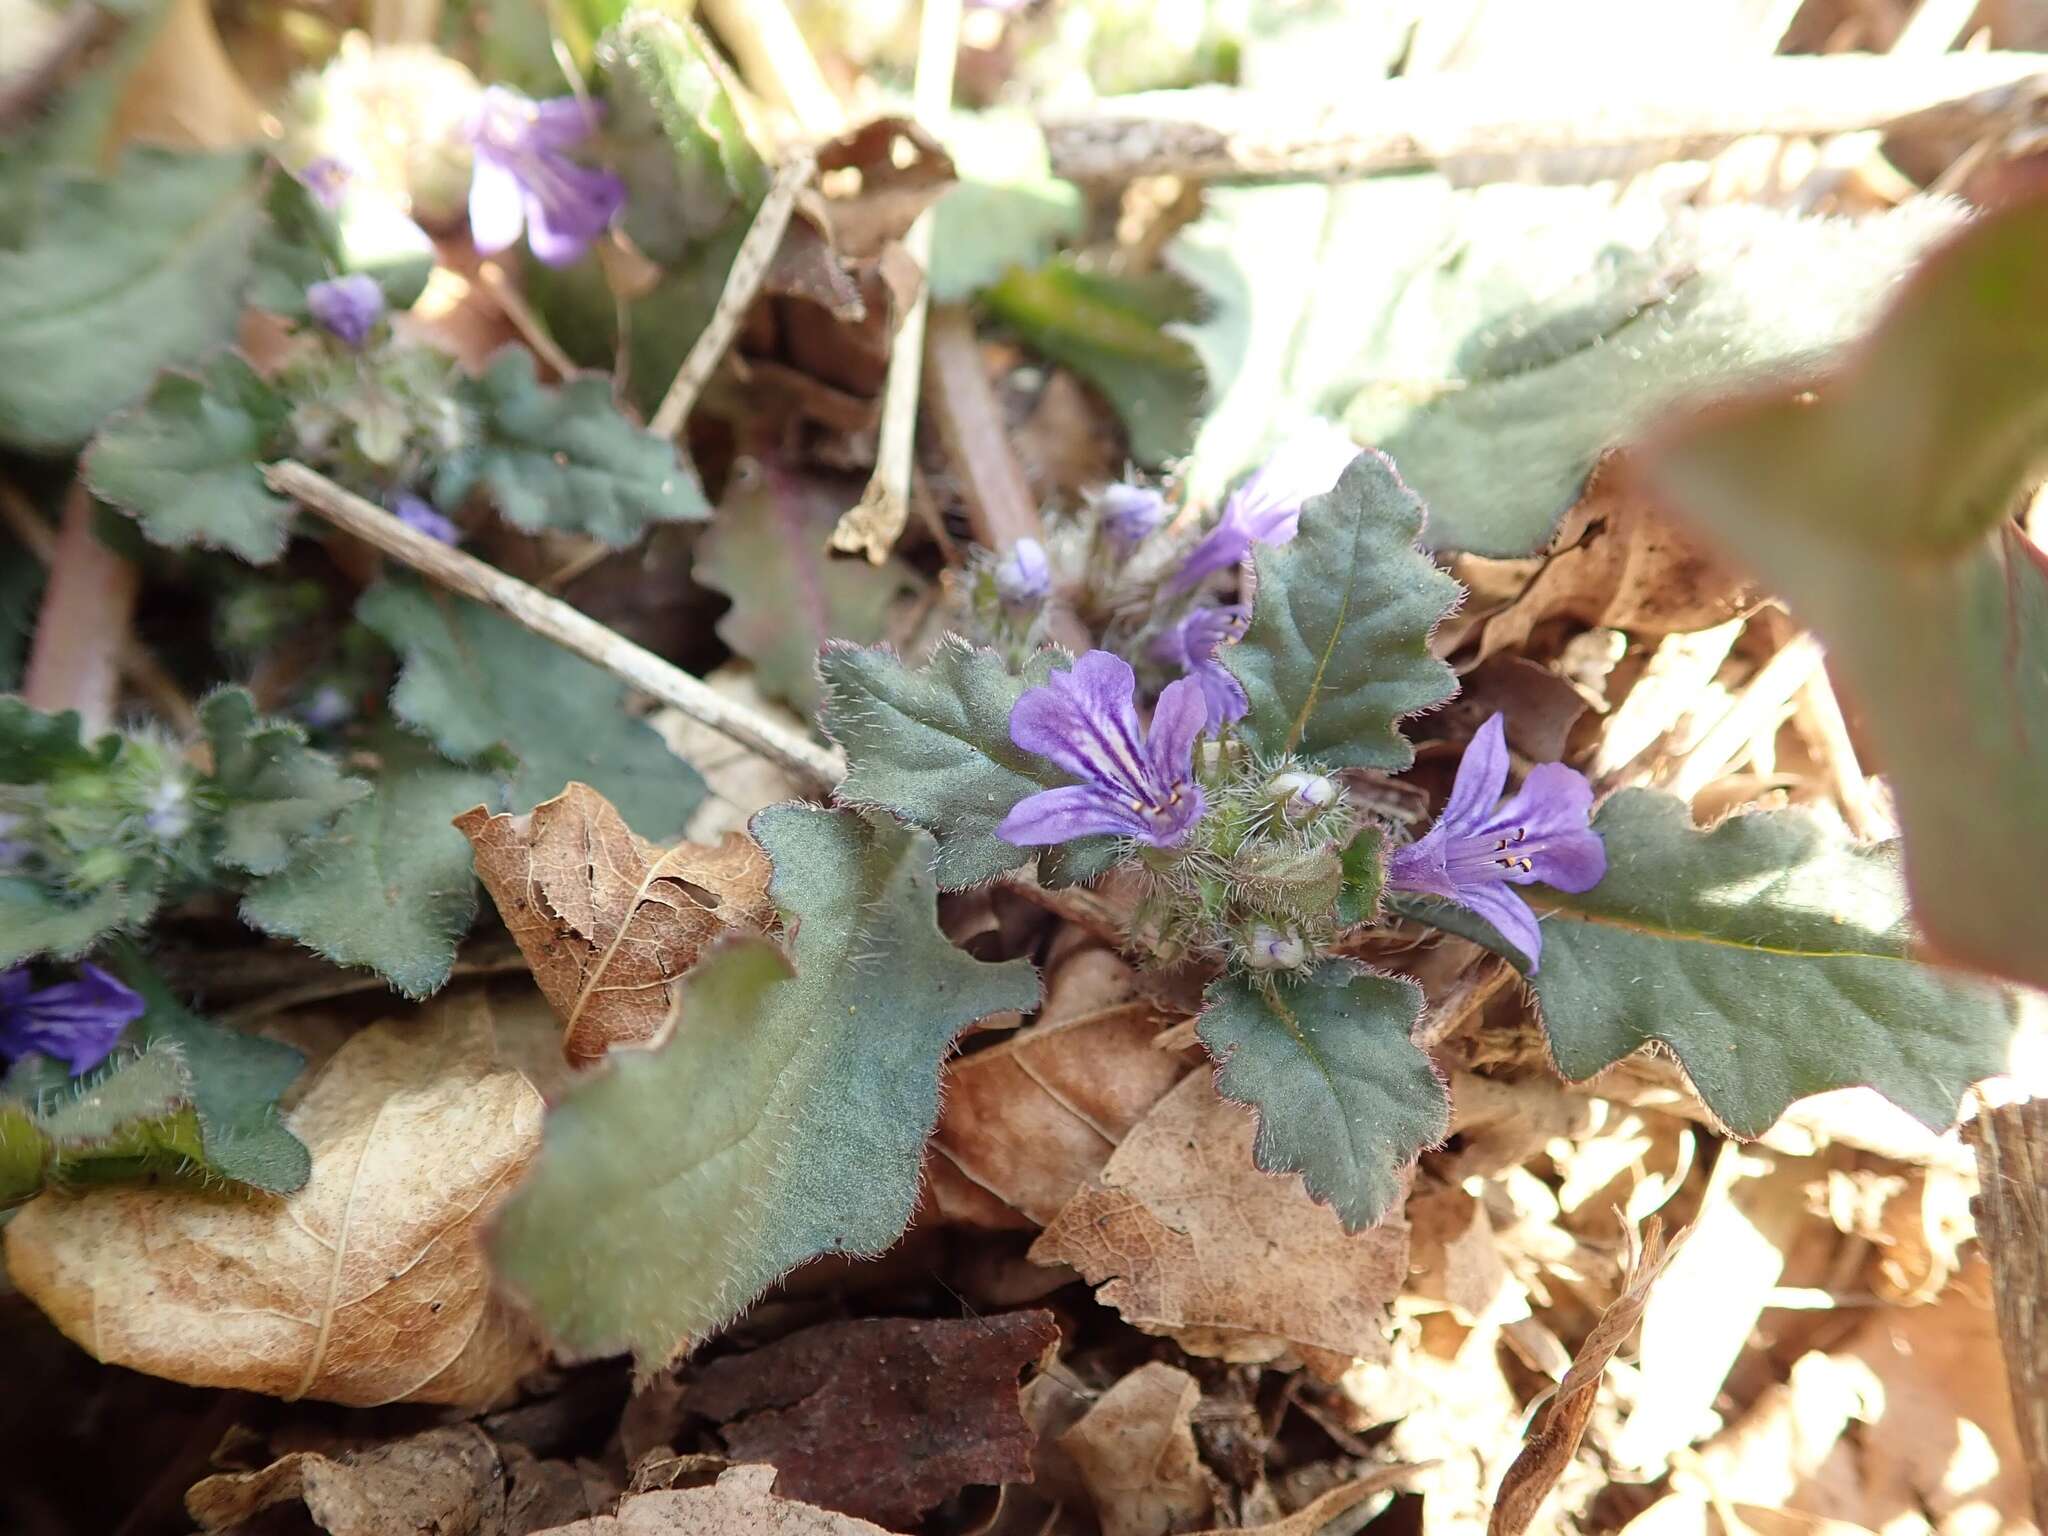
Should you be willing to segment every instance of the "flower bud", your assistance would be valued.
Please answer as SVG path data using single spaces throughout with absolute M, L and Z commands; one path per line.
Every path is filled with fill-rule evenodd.
M 385 310 L 385 299 L 381 289 L 374 279 L 360 272 L 311 284 L 306 291 L 307 308 L 314 321 L 352 350 L 360 350 Z
M 1276 775 L 1265 785 L 1265 794 L 1269 800 L 1282 806 L 1285 814 L 1291 817 L 1302 817 L 1326 809 L 1337 802 L 1341 795 L 1340 786 L 1331 777 L 1299 770 L 1289 770 Z
M 997 592 L 1005 603 L 1023 607 L 1034 606 L 1044 601 L 1051 592 L 1051 569 L 1049 559 L 1042 544 L 1032 537 L 1019 540 L 997 560 L 994 570 Z
M 1167 500 L 1157 489 L 1118 482 L 1096 489 L 1089 497 L 1098 514 L 1100 525 L 1113 541 L 1128 551 L 1164 523 L 1168 512 Z
M 1244 944 L 1244 961 L 1249 968 L 1263 972 L 1289 971 L 1301 968 L 1309 959 L 1309 947 L 1298 933 L 1261 924 L 1253 927 Z

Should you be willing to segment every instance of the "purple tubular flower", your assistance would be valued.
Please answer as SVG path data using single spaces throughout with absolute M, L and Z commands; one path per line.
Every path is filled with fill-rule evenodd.
M 1114 543 L 1128 552 L 1166 521 L 1168 507 L 1164 495 L 1157 489 L 1118 482 L 1101 487 L 1090 494 L 1102 527 Z
M 1035 793 L 1017 803 L 996 830 L 996 836 L 1019 846 L 1049 845 L 1098 834 L 1128 837 L 1160 848 L 1178 845 L 1205 812 L 1204 792 L 1193 781 L 1193 748 L 1203 728 L 1205 711 L 1199 686 L 1186 678 L 1169 685 L 1158 700 L 1149 734 L 1141 739 L 1135 705 L 1136 678 L 1129 664 L 1109 652 L 1093 649 L 1079 658 L 1070 671 L 1052 674 L 1046 685 L 1028 690 L 1014 706 L 1010 720 L 1011 738 L 1019 748 L 1045 756 L 1084 783 Z
M 1304 501 L 1329 490 L 1360 450 L 1342 431 L 1328 425 L 1290 439 L 1230 495 L 1217 525 L 1191 550 L 1169 585 L 1172 590 L 1186 590 L 1210 575 L 1237 567 L 1257 543 L 1284 544 L 1294 539 Z
M 1050 594 L 1052 583 L 1051 566 L 1045 549 L 1037 539 L 1026 537 L 1019 540 L 997 560 L 994 570 L 997 592 L 1004 602 L 1019 606 L 1034 606 L 1044 601 Z
M 1200 687 L 1205 704 L 1205 728 L 1212 733 L 1223 724 L 1241 719 L 1249 706 L 1242 686 L 1218 658 L 1221 646 L 1242 636 L 1250 614 L 1245 604 L 1197 607 L 1154 642 L 1153 657 L 1163 664 L 1181 667 Z
M 297 173 L 297 179 L 320 206 L 329 211 L 334 211 L 339 207 L 354 176 L 353 170 L 347 162 L 335 156 L 321 156 L 310 162 Z
M 391 494 L 388 503 L 389 509 L 400 521 L 413 530 L 445 544 L 454 545 L 460 541 L 460 531 L 456 524 L 422 498 L 410 492 L 401 491 Z
M 305 293 L 308 310 L 317 323 L 352 349 L 360 349 L 386 308 L 382 290 L 373 278 L 363 274 L 348 274 L 340 277 L 312 284 Z
M 78 980 L 35 989 L 27 966 L 18 966 L 0 973 L 0 1054 L 11 1059 L 36 1052 L 66 1062 L 71 1076 L 77 1077 L 105 1059 L 128 1024 L 145 1012 L 144 1000 L 130 988 L 95 965 L 81 965 Z
M 1459 765 L 1450 796 L 1438 821 L 1422 839 L 1394 850 L 1387 863 L 1387 888 L 1435 895 L 1476 913 L 1529 959 L 1532 974 L 1540 963 L 1541 931 L 1533 911 L 1510 886 L 1541 882 L 1571 893 L 1588 891 L 1605 876 L 1607 859 L 1602 838 L 1588 825 L 1593 791 L 1585 776 L 1559 763 L 1540 764 L 1531 770 L 1517 794 L 1498 804 L 1510 770 L 1502 716 L 1496 712 L 1478 731 Z
M 627 195 L 623 182 L 611 172 L 577 163 L 564 153 L 587 139 L 597 125 L 597 108 L 569 96 L 537 102 L 503 86 L 486 87 L 467 127 L 475 161 L 469 199 L 469 218 L 474 245 L 480 254 L 495 254 L 517 243 L 523 228 L 534 255 L 547 266 L 562 267 L 579 260 L 622 208 Z

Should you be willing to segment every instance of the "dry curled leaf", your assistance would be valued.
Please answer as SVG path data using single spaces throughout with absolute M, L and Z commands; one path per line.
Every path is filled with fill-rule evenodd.
M 203 1532 L 243 1533 L 273 1528 L 286 1506 L 299 1504 L 313 1527 L 332 1536 L 414 1536 L 418 1531 L 496 1533 L 502 1529 L 506 1501 L 504 1471 L 495 1444 L 472 1424 L 437 1429 L 364 1450 L 330 1455 L 296 1451 L 257 1471 L 207 1476 L 186 1494 L 186 1510 Z
M 1125 1139 L 1094 1181 L 1082 1187 L 1030 1250 L 1035 1262 L 1070 1264 L 1098 1286 L 1098 1298 L 1145 1332 L 1173 1335 L 1190 1352 L 1238 1360 L 1271 1360 L 1291 1349 L 1320 1374 L 1340 1374 L 1354 1357 L 1385 1359 L 1385 1310 L 1408 1273 L 1408 1228 L 1398 1214 L 1366 1232 L 1347 1234 L 1335 1213 L 1310 1199 L 1299 1175 L 1276 1177 L 1259 1171 L 1251 1155 L 1256 1123 L 1249 1111 L 1218 1098 L 1208 1072 L 1184 1078 Z
M 1627 1233 L 1622 1292 L 1605 1310 L 1579 1350 L 1568 1373 L 1542 1415 L 1537 1428 L 1503 1478 L 1488 1526 L 1488 1536 L 1519 1536 L 1531 1526 L 1543 1502 L 1576 1453 L 1597 1399 L 1599 1386 L 1607 1364 L 1636 1327 L 1649 1300 L 1652 1285 L 1690 1233 L 1682 1230 L 1668 1245 L 1662 1239 L 1662 1221 L 1651 1216 L 1639 1241 L 1633 1231 Z
M 735 1460 L 773 1462 L 788 1496 L 892 1526 L 911 1527 L 932 1507 L 964 1487 L 1030 1480 L 1034 1439 L 1019 1410 L 1018 1377 L 1058 1345 L 1059 1331 L 1049 1311 L 1024 1311 L 963 1320 L 867 1319 L 829 1323 L 793 1334 L 762 1349 L 714 1361 L 689 1385 L 682 1407 L 722 1423 L 722 1438 Z
M 646 1493 L 626 1498 L 616 1516 L 603 1516 L 557 1527 L 538 1536 L 890 1536 L 883 1528 L 856 1517 L 832 1512 L 772 1492 L 777 1469 L 763 1465 L 744 1465 L 725 1470 L 712 1487 Z
M 732 832 L 714 849 L 684 842 L 664 851 L 638 837 L 607 799 L 583 783 L 574 783 L 524 816 L 492 815 L 481 806 L 455 819 L 475 849 L 477 870 L 546 997 L 564 1022 L 564 1053 L 574 1062 L 596 1061 L 612 1046 L 650 1041 L 670 1016 L 670 987 L 711 941 L 729 928 L 760 928 L 770 919 L 767 858 L 744 833 Z
M 1080 1421 L 1061 1435 L 1058 1443 L 1079 1469 L 1105 1536 L 1165 1536 L 1194 1529 L 1209 1516 L 1214 1504 L 1215 1486 L 1198 1453 L 1191 1426 L 1191 1414 L 1200 1397 L 1199 1383 L 1185 1371 L 1157 1361 L 1139 1367 L 1113 1386 Z
M 543 1354 L 528 1320 L 493 1293 L 478 1234 L 540 1148 L 542 1098 L 520 1073 L 496 1064 L 493 1020 L 484 999 L 472 993 L 362 1030 L 336 1051 L 285 1122 L 313 1154 L 308 1185 L 289 1198 L 223 1198 L 211 1192 L 160 1188 L 106 1188 L 78 1194 L 43 1194 L 4 1228 L 8 1275 L 75 1342 L 99 1359 L 186 1383 L 365 1406 L 402 1401 L 482 1406 L 504 1395 Z
M 1374 1495 L 1399 1487 L 1408 1482 L 1419 1468 L 1412 1465 L 1396 1465 L 1377 1469 L 1332 1488 L 1301 1508 L 1277 1521 L 1253 1527 L 1240 1527 L 1227 1536 L 1321 1536 L 1341 1516 Z M 1215 1528 L 1190 1534 L 1194 1536 L 1226 1536 L 1226 1528 Z

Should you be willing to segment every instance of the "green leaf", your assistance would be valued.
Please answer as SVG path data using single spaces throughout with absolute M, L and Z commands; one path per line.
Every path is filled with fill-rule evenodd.
M 34 958 L 74 959 L 88 952 L 108 932 L 146 920 L 156 905 L 155 891 L 132 891 L 112 884 L 74 901 L 24 877 L 0 876 L 0 969 Z
M 826 695 L 822 724 L 847 753 L 850 769 L 836 792 L 844 803 L 878 807 L 932 833 L 937 840 L 936 878 L 949 891 L 981 883 L 1030 861 L 1033 852 L 1000 840 L 994 830 L 1019 799 L 1070 781 L 1048 760 L 1016 747 L 1009 738 L 1009 715 L 1022 692 L 1072 664 L 1065 652 L 1042 650 L 1019 676 L 1008 673 L 997 654 L 949 635 L 941 640 L 927 665 L 912 672 L 890 649 L 830 644 L 818 659 Z M 1083 880 L 1107 865 L 1112 844 L 1106 839 L 1088 839 L 1047 856 L 1047 879 Z
M 2013 1001 L 1999 989 L 1916 963 L 1897 844 L 1856 845 L 1839 825 L 1799 809 L 1738 815 L 1705 832 L 1692 828 L 1684 802 L 1663 793 L 1625 789 L 1604 804 L 1593 822 L 1609 849 L 1607 878 L 1583 896 L 1529 886 L 1531 903 L 1547 913 L 1541 967 L 1532 979 L 1558 1068 L 1572 1080 L 1591 1076 L 1655 1040 L 1676 1054 L 1708 1108 L 1739 1136 L 1761 1135 L 1794 1099 L 1840 1087 L 1868 1085 L 1936 1130 L 1952 1124 L 1962 1092 L 1974 1081 L 2004 1070 L 2014 1022 Z M 1435 907 L 1415 914 L 1527 964 L 1488 927 L 1455 908 Z
M 1367 824 L 1356 833 L 1341 855 L 1342 882 L 1336 908 L 1339 922 L 1348 926 L 1372 921 L 1378 913 L 1385 882 L 1385 835 L 1377 825 Z
M 879 567 L 859 558 L 836 558 L 828 548 L 832 529 L 853 498 L 831 482 L 803 476 L 779 464 L 746 462 L 734 471 L 711 528 L 699 542 L 693 579 L 732 598 L 732 609 L 717 622 L 717 633 L 733 651 L 752 662 L 762 689 L 808 717 L 816 716 L 822 693 L 817 671 L 819 649 L 832 638 L 865 645 L 881 638 L 888 609 L 898 594 L 923 586 L 918 574 L 894 559 Z
M 232 339 L 250 269 L 250 248 L 261 219 L 256 155 L 245 152 L 191 155 L 143 148 L 129 153 L 111 178 L 65 177 L 49 185 L 37 202 L 33 227 L 15 248 L 0 248 L 0 443 L 33 451 L 58 451 L 83 441 L 106 416 L 141 398 L 160 368 L 195 360 Z
M 524 531 L 556 530 L 584 533 L 614 546 L 629 544 L 652 523 L 702 520 L 710 512 L 693 470 L 679 460 L 674 446 L 635 426 L 615 409 L 606 378 L 578 377 L 553 390 L 539 385 L 533 355 L 520 345 L 507 345 L 464 391 L 481 418 L 482 445 L 442 464 L 436 475 L 434 500 L 452 507 L 480 480 L 501 514 Z
M 187 1010 L 131 945 L 123 943 L 110 958 L 113 970 L 145 999 L 146 1010 L 135 1026 L 135 1042 L 147 1050 L 162 1046 L 174 1049 L 188 1076 L 192 1103 L 200 1121 L 201 1159 L 209 1172 L 267 1192 L 285 1194 L 303 1187 L 310 1175 L 310 1153 L 284 1125 L 277 1104 L 306 1065 L 303 1054 L 287 1044 L 217 1025 Z
M 611 72 L 611 139 L 622 147 L 617 164 L 629 191 L 623 225 L 637 247 L 655 261 L 666 266 L 682 260 L 689 249 L 729 226 L 746 224 L 768 188 L 769 173 L 727 91 L 715 50 L 696 27 L 657 7 L 629 11 L 616 34 L 616 49 L 625 67 Z
M 983 293 L 983 303 L 990 313 L 1018 332 L 1036 351 L 1084 376 L 1107 396 L 1128 429 L 1132 457 L 1146 465 L 1159 465 L 1187 454 L 1195 443 L 1195 427 L 1206 393 L 1205 374 L 1194 347 L 1165 327 L 1193 313 L 1193 295 L 1178 280 L 1162 273 L 1136 279 L 1089 272 L 1067 258 L 1058 258 L 1035 270 L 1012 269 Z
M 358 602 L 357 618 L 399 652 L 405 665 L 391 699 L 394 714 L 430 738 L 449 757 L 470 762 L 502 748 L 518 759 L 508 787 L 511 807 L 520 812 L 556 795 L 571 781 L 585 781 L 611 801 L 640 835 L 659 842 L 679 836 L 706 792 L 702 779 L 688 763 L 675 756 L 652 728 L 626 711 L 626 687 L 611 674 L 477 603 L 409 582 L 389 581 L 371 590 Z
M 145 402 L 115 417 L 96 435 L 83 465 L 88 483 L 98 496 L 136 517 L 152 542 L 177 549 L 194 545 L 222 549 L 254 564 L 270 563 L 283 553 L 289 534 L 292 503 L 269 492 L 257 465 L 271 454 L 286 424 L 289 406 L 239 355 L 225 351 L 211 358 L 196 375 L 169 371 L 159 375 Z
M 341 811 L 370 792 L 367 782 L 344 775 L 332 758 L 307 746 L 304 731 L 293 722 L 275 718 L 258 719 L 252 695 L 241 688 L 224 688 L 209 696 L 199 707 L 200 719 L 213 753 L 212 789 L 220 800 L 218 861 L 260 876 L 283 870 L 297 844 L 328 827 Z
M 153 1044 L 140 1050 L 123 1049 L 77 1080 L 28 1071 L 19 1065 L 0 1086 L 0 1208 L 20 1203 L 44 1188 L 194 1174 L 202 1167 L 203 1143 L 190 1079 L 178 1050 L 167 1044 Z
M 470 846 L 450 819 L 479 803 L 497 803 L 498 785 L 485 775 L 446 762 L 412 738 L 393 730 L 379 744 L 383 762 L 370 795 L 345 808 L 328 835 L 303 844 L 283 871 L 254 882 L 240 906 L 244 919 L 265 933 L 297 940 L 339 964 L 371 967 L 409 997 L 424 997 L 446 982 L 459 940 L 476 914 L 477 894 Z
M 1954 205 L 1926 199 L 1874 220 L 1801 219 L 1747 206 L 1717 207 L 1674 227 L 1661 209 L 1614 199 L 1605 188 L 1498 186 L 1460 193 L 1436 176 L 1406 176 L 1333 187 L 1304 184 L 1210 190 L 1206 214 L 1173 245 L 1171 262 L 1210 297 L 1205 318 L 1187 329 L 1218 394 L 1189 468 L 1192 495 L 1208 498 L 1306 417 L 1340 417 L 1358 439 L 1386 451 L 1431 507 L 1431 546 L 1506 557 L 1540 549 L 1578 496 L 1595 461 L 1682 393 L 1804 369 L 1857 334 L 1916 251 L 1955 222 Z
M 1225 651 L 1225 665 L 1244 683 L 1250 709 L 1239 727 L 1251 745 L 1274 757 L 1295 751 L 1325 765 L 1400 770 L 1413 763 L 1413 751 L 1397 728 L 1402 718 L 1437 706 L 1457 693 L 1456 675 L 1428 649 L 1430 633 L 1463 595 L 1460 586 L 1416 549 L 1425 518 L 1423 505 L 1384 456 L 1371 452 L 1355 459 L 1329 493 L 1306 502 L 1295 540 L 1280 546 L 1262 545 L 1256 552 L 1257 587 L 1252 622 L 1240 644 Z
M 64 771 L 93 771 L 110 765 L 119 751 L 119 737 L 105 734 L 90 746 L 82 741 L 80 716 L 74 711 L 43 713 L 16 697 L 0 697 L 0 784 L 26 784 L 42 782 Z
M 582 1356 L 628 1348 L 651 1370 L 726 1323 L 777 1276 L 818 1253 L 879 1254 L 900 1235 L 915 1206 L 922 1147 L 937 1118 L 939 1063 L 962 1028 L 996 1011 L 1034 1007 L 1039 984 L 1026 961 L 986 965 L 951 947 L 936 924 L 928 836 L 846 811 L 784 806 L 759 813 L 752 829 L 775 863 L 772 896 L 797 933 L 788 960 L 767 940 L 746 937 L 714 949 L 683 980 L 679 1025 L 656 1050 L 614 1053 L 605 1072 L 576 1084 L 550 1115 L 538 1163 L 501 1214 L 492 1253 L 503 1275 L 534 1305 L 560 1343 Z
M 934 205 L 932 259 L 928 283 L 934 302 L 959 303 L 998 281 L 1010 268 L 1036 269 L 1050 260 L 1062 244 L 1085 233 L 1085 211 L 1079 187 L 1052 176 L 1043 134 L 1031 114 L 1015 108 L 953 113 L 941 135 L 960 179 Z
M 1651 468 L 1679 502 L 1752 564 L 1826 644 L 1832 670 L 1855 706 L 1897 802 L 1915 911 L 1928 936 L 1946 957 L 2035 985 L 2048 985 L 2048 920 L 2039 893 L 2048 857 L 2048 572 L 2040 549 L 2005 521 L 2048 455 L 2048 272 L 2037 259 L 2048 228 L 2048 203 L 2038 201 L 1981 219 L 1928 262 L 1851 365 L 1820 386 L 1818 404 L 1796 391 L 1756 398 L 1679 426 L 1652 455 Z
M 1331 960 L 1293 981 L 1280 980 L 1268 991 L 1241 975 L 1212 981 L 1196 1026 L 1202 1042 L 1219 1063 L 1218 1092 L 1259 1111 L 1256 1163 L 1270 1173 L 1300 1171 L 1312 1196 L 1331 1205 L 1349 1230 L 1357 1231 L 1377 1223 L 1405 1192 L 1404 1172 L 1424 1148 L 1439 1143 L 1450 1130 L 1446 1085 L 1428 1056 L 1409 1039 L 1422 1008 L 1422 991 L 1408 980 L 1370 973 L 1347 962 Z

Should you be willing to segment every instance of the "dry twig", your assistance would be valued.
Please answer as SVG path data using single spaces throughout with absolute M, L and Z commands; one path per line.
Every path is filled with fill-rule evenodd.
M 263 474 L 270 487 L 441 585 L 487 605 L 611 673 L 632 686 L 755 751 L 824 790 L 836 785 L 845 773 L 843 756 L 721 695 L 701 681 L 557 599 L 465 553 L 414 531 L 388 512 L 299 463 L 284 461 L 266 466 Z
M 2036 1523 L 2048 1530 L 2048 1100 L 2036 1099 L 1984 1109 L 1964 1130 L 1977 1155 L 1981 1194 L 1973 1203 L 1979 1238 L 1991 1265 L 1999 1329 L 2015 1422 L 2025 1457 Z

